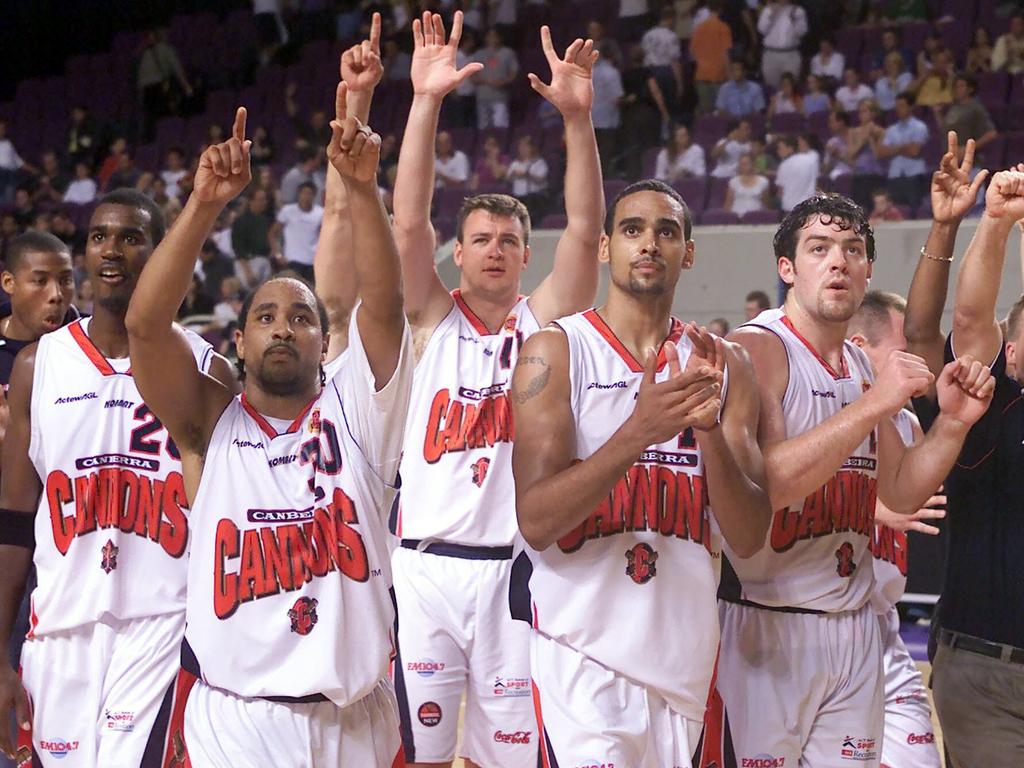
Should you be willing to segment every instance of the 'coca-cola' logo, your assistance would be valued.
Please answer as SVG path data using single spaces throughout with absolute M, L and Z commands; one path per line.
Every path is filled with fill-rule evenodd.
M 524 731 L 518 731 L 510 733 L 505 733 L 499 730 L 494 733 L 494 741 L 499 743 L 516 744 L 529 744 L 531 738 L 532 732 Z
M 910 733 L 907 738 L 907 743 L 912 745 L 935 744 L 935 738 L 934 733 L 916 734 Z

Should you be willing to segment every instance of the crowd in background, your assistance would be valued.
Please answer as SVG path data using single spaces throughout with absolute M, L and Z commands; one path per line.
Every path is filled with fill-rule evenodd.
M 409 87 L 412 18 L 422 9 L 466 12 L 459 64 L 478 60 L 486 67 L 446 102 L 436 148 L 435 224 L 445 237 L 451 235 L 451 212 L 467 193 L 507 191 L 526 202 L 537 225 L 557 227 L 565 153 L 558 114 L 530 92 L 525 74 L 537 68 L 539 42 L 523 35 L 548 20 L 558 32 L 591 37 L 602 55 L 594 71 L 594 122 L 607 185 L 652 175 L 680 189 L 701 223 L 771 222 L 820 187 L 843 191 L 870 210 L 875 223 L 926 215 L 931 151 L 942 152 L 947 129 L 975 140 L 984 163 L 999 167 L 1017 135 L 1001 131 L 992 109 L 1011 126 L 1013 93 L 1024 72 L 1024 10 L 1016 3 L 975 3 L 971 0 L 851 0 L 830 4 L 784 0 L 606 0 L 592 3 L 533 0 L 437 0 L 341 3 L 253 0 L 251 21 L 255 31 L 239 86 L 254 82 L 280 98 L 253 131 L 254 182 L 234 208 L 228 210 L 205 246 L 180 316 L 226 343 L 244 292 L 274 272 L 288 268 L 310 279 L 325 180 L 324 148 L 330 135 L 325 102 L 295 78 L 295 60 L 333 33 L 335 51 L 364 36 L 373 11 L 384 14 L 384 107 L 376 106 L 370 121 L 383 138 L 380 181 L 387 200 L 395 178 Z M 208 144 L 224 140 L 223 116 L 204 108 L 188 59 L 159 29 L 142 32 L 134 60 L 135 100 L 120 121 L 96 118 L 86 92 L 68 106 L 62 142 L 30 155 L 18 146 L 25 129 L 0 108 L 0 259 L 12 237 L 29 228 L 51 232 L 72 246 L 76 265 L 76 305 L 88 314 L 92 292 L 82 265 L 87 213 L 99 194 L 118 187 L 134 187 L 153 197 L 172 222 L 189 193 L 197 157 Z M 206 121 L 199 142 L 164 130 L 182 115 Z M 965 30 L 955 14 L 959 5 L 985 9 L 976 26 Z M 979 83 L 1002 83 L 1002 98 L 981 99 Z

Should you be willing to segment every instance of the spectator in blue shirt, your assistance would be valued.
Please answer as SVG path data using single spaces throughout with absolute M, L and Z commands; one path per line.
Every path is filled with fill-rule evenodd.
M 741 118 L 765 109 L 765 101 L 763 91 L 760 84 L 747 80 L 744 64 L 738 60 L 730 63 L 730 79 L 723 84 L 718 92 L 716 100 L 716 109 L 719 114 L 735 118 Z
M 886 129 L 881 145 L 877 149 L 878 157 L 890 160 L 888 175 L 888 188 L 895 202 L 915 208 L 919 205 L 928 187 L 927 167 L 923 158 L 923 150 L 928 138 L 928 129 L 922 121 L 913 116 L 914 96 L 906 92 L 897 95 L 895 103 L 896 121 Z

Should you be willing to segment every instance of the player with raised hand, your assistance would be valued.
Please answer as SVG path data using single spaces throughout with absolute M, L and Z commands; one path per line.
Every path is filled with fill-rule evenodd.
M 235 768 L 321 766 L 387 768 L 400 754 L 399 721 L 388 670 L 393 643 L 385 498 L 396 476 L 412 370 L 410 337 L 403 317 L 399 260 L 376 185 L 380 138 L 353 116 L 333 120 L 328 156 L 346 187 L 353 228 L 352 251 L 362 299 L 350 321 L 348 354 L 327 376 L 323 366 L 329 347 L 326 310 L 306 284 L 291 278 L 271 279 L 246 299 L 235 338 L 245 390 L 239 398 L 187 366 L 182 339 L 170 320 L 186 291 L 199 249 L 222 210 L 251 179 L 244 108 L 238 110 L 231 139 L 208 149 L 201 158 L 193 193 L 178 220 L 144 272 L 128 317 L 134 371 L 181 448 L 187 486 L 197 512 L 190 553 L 186 635 L 173 721 L 181 726 L 168 746 L 187 752 L 192 765 Z M 347 84 L 338 85 L 337 116 L 346 115 Z M 349 275 L 329 274 L 334 282 L 351 279 Z
M 510 619 L 508 601 L 512 549 L 516 528 L 511 462 L 512 420 L 507 390 L 522 341 L 555 318 L 591 306 L 597 288 L 598 252 L 604 207 L 600 166 L 590 110 L 593 97 L 591 74 L 596 57 L 591 41 L 575 40 L 560 58 L 555 52 L 548 27 L 541 29 L 541 41 L 553 75 L 549 86 L 530 80 L 563 116 L 567 146 L 565 201 L 568 224 L 557 245 L 553 270 L 530 297 L 520 296 L 520 277 L 529 260 L 530 215 L 521 201 L 503 194 L 484 194 L 466 199 L 459 213 L 454 258 L 460 270 L 459 287 L 450 293 L 436 274 L 430 208 L 434 185 L 434 144 L 442 101 L 458 84 L 481 68 L 478 63 L 456 68 L 456 55 L 464 18 L 456 11 L 448 40 L 440 15 L 427 13 L 413 22 L 414 48 L 411 70 L 414 96 L 400 155 L 394 202 L 394 223 L 405 287 L 405 306 L 418 358 L 402 465 L 403 490 L 396 529 L 403 542 L 393 557 L 400 630 L 395 671 L 407 761 L 416 764 L 449 764 L 455 756 L 460 701 L 466 691 L 464 741 L 459 752 L 470 766 L 518 767 L 535 761 L 538 735 L 529 689 L 528 627 Z
M 647 181 L 628 186 L 613 204 L 601 251 L 611 273 L 606 305 L 560 319 L 525 343 L 512 381 L 516 436 L 513 462 L 519 525 L 527 546 L 513 567 L 512 609 L 517 618 L 531 623 L 531 672 L 541 729 L 542 766 L 612 764 L 636 768 L 689 767 L 698 749 L 718 645 L 717 585 L 723 535 L 736 551 L 749 556 L 763 545 L 770 514 L 756 434 L 759 401 L 750 363 L 742 349 L 670 316 L 679 276 L 692 267 L 695 254 L 689 210 L 676 191 L 661 182 Z

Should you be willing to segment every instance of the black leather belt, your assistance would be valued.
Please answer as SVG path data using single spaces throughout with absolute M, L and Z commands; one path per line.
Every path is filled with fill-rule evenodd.
M 432 542 L 421 548 L 422 540 L 402 539 L 401 544 L 403 548 L 410 549 L 435 555 L 474 560 L 509 560 L 513 557 L 513 546 L 494 547 L 461 545 L 444 542 Z
M 940 629 L 939 642 L 954 649 L 960 649 L 991 658 L 1004 660 L 1019 664 L 1024 664 L 1024 649 L 1008 645 L 988 641 L 972 636 L 952 631 Z

